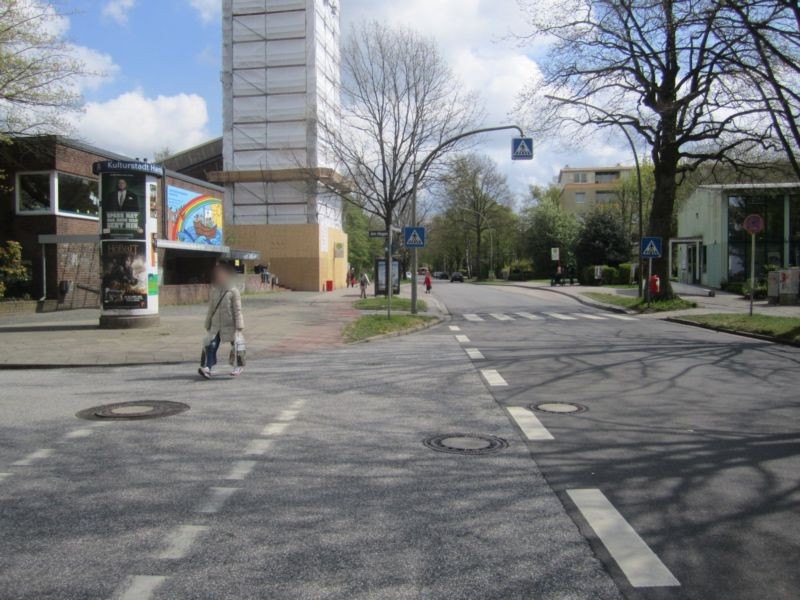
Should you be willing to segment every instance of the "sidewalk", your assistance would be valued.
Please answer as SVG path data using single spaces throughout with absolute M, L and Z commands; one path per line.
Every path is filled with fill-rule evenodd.
M 135 330 L 102 330 L 98 328 L 99 310 L 77 310 L 0 319 L 0 333 L 5 351 L 0 359 L 0 368 L 76 366 L 105 366 L 199 362 L 206 309 L 204 305 L 165 307 L 161 313 L 161 324 L 158 328 Z M 309 351 L 343 344 L 342 327 L 362 314 L 351 307 L 359 294 L 357 289 L 346 289 L 327 294 L 296 292 L 243 296 L 248 360 L 289 353 Z M 226 348 L 220 349 L 220 364 L 227 363 Z

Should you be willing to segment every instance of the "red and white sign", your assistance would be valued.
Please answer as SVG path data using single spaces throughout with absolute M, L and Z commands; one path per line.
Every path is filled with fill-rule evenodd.
M 744 221 L 743 225 L 746 231 L 752 235 L 755 235 L 762 232 L 764 228 L 764 220 L 762 216 L 757 214 L 751 214 L 746 217 Z

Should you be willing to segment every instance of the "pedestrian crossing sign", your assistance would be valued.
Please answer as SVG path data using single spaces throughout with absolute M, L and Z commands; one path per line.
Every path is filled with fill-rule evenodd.
M 404 243 L 407 248 L 424 248 L 426 245 L 426 231 L 424 227 L 406 227 L 404 230 Z
M 642 238 L 641 247 L 641 257 L 645 259 L 657 259 L 662 257 L 663 251 L 662 238 L 658 237 L 646 237 Z
M 533 160 L 533 139 L 529 137 L 517 137 L 512 139 L 512 160 Z

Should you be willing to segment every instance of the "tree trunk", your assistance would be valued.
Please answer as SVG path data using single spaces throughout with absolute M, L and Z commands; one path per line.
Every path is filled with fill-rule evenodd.
M 479 225 L 476 229 L 476 249 L 475 258 L 476 266 L 475 273 L 478 280 L 482 279 L 482 267 L 481 263 L 482 253 L 482 242 L 481 229 Z
M 673 295 L 668 268 L 669 241 L 672 235 L 674 206 L 677 188 L 676 179 L 679 157 L 677 151 L 661 151 L 659 160 L 655 161 L 655 187 L 647 235 L 662 238 L 663 250 L 662 258 L 653 260 L 653 274 L 659 276 L 661 286 L 659 294 L 653 296 L 662 299 L 671 299 Z

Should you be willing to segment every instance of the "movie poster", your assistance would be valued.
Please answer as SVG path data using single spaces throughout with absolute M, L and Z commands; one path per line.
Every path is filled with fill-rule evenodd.
M 145 241 L 103 241 L 102 246 L 102 301 L 104 310 L 125 309 L 146 309 L 148 305 L 148 287 L 147 250 Z
M 103 193 L 102 204 L 102 235 L 104 239 L 145 239 L 145 230 L 147 191 L 147 176 L 143 174 L 119 174 L 107 173 L 102 175 L 101 185 Z

